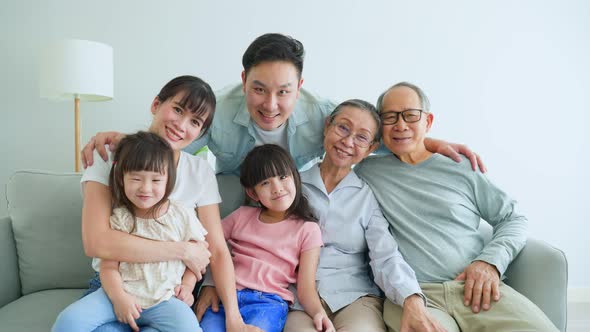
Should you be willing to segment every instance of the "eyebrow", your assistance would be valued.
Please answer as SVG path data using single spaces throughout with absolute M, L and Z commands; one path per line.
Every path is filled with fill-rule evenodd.
M 359 128 L 355 131 L 363 131 L 372 135 L 373 135 L 373 133 L 370 129 L 361 127 L 362 128 Z M 345 120 L 349 126 L 354 125 L 354 122 L 347 118 L 342 118 L 342 120 Z
M 267 85 L 262 82 L 258 80 L 253 80 L 252 83 L 259 86 L 263 87 L 267 87 Z M 290 82 L 283 84 L 278 87 L 283 88 L 291 87 L 292 85 L 292 83 Z

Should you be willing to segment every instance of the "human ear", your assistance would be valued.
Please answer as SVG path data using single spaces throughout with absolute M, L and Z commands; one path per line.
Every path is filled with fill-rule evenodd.
M 258 202 L 259 200 L 259 199 L 254 188 L 246 188 L 245 191 L 248 196 L 249 197 L 253 200 Z
M 303 78 L 300 78 L 297 86 L 297 96 L 298 98 L 300 94 L 300 90 L 303 84 L 304 80 Z
M 372 143 L 368 150 L 368 151 L 367 155 L 372 153 L 379 148 L 380 144 L 380 141 L 376 141 Z
M 245 93 L 246 87 L 246 72 L 244 71 L 241 72 L 242 88 Z
M 325 121 L 324 128 L 324 138 L 327 134 L 327 132 L 331 123 L 331 120 L 329 115 L 325 120 L 324 123 Z
M 427 124 L 427 132 L 430 131 L 431 128 L 433 123 L 434 117 L 435 116 L 431 113 L 428 113 L 427 116 L 427 120 L 426 118 Z
M 155 115 L 156 112 L 158 107 L 162 104 L 161 103 L 158 97 L 159 96 L 156 96 L 153 101 L 150 108 L 151 112 L 151 113 Z

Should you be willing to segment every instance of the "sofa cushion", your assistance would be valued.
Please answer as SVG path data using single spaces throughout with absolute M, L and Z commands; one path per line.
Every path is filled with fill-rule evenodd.
M 60 290 L 49 290 L 33 293 L 25 296 L 1 308 L 0 313 L 1 331 L 21 332 L 44 332 L 49 331 L 59 313 L 68 305 L 81 297 L 84 291 L 80 289 L 62 289 Z
M 244 191 L 239 181 L 239 177 L 232 175 L 222 175 L 217 175 L 217 179 L 219 190 L 220 195 L 222 199 L 222 202 L 220 206 L 220 214 L 222 218 L 234 211 L 239 207 L 244 204 L 245 196 Z
M 60 288 L 87 288 L 89 279 L 92 275 L 90 260 L 84 253 L 81 237 L 81 215 L 82 199 L 79 182 L 82 174 L 61 174 L 38 171 L 18 171 L 8 180 L 7 189 L 8 212 L 11 219 L 16 244 L 21 285 L 23 295 L 42 290 Z

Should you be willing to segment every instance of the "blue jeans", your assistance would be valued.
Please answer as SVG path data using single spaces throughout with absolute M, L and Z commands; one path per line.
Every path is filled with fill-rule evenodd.
M 249 289 L 237 290 L 238 306 L 243 319 L 246 324 L 254 325 L 267 332 L 281 332 L 285 324 L 288 311 L 288 305 L 282 298 L 275 294 L 267 293 Z M 225 312 L 222 304 L 220 304 L 218 313 L 213 312 L 210 307 L 207 309 L 201 321 L 201 326 L 204 332 L 225 332 Z
M 122 331 L 131 331 L 130 327 L 126 324 L 119 323 L 114 312 L 112 303 L 102 288 L 101 288 L 73 303 L 60 313 L 52 329 L 52 332 L 69 331 L 103 331 L 107 330 Z M 140 318 L 136 320 L 137 325 L 144 331 L 189 331 L 202 332 L 195 315 L 191 308 L 183 302 L 174 297 L 142 311 Z M 121 326 L 108 324 L 116 321 Z

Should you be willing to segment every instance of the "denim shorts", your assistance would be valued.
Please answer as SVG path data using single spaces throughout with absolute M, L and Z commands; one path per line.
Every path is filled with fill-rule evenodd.
M 267 332 L 281 332 L 285 324 L 289 306 L 287 302 L 277 295 L 272 293 L 267 293 L 250 289 L 237 290 L 238 307 L 245 324 L 254 325 Z M 225 331 L 225 312 L 222 304 L 219 304 L 219 310 L 216 314 L 209 307 L 203 317 L 200 324 L 204 331 L 210 332 Z

